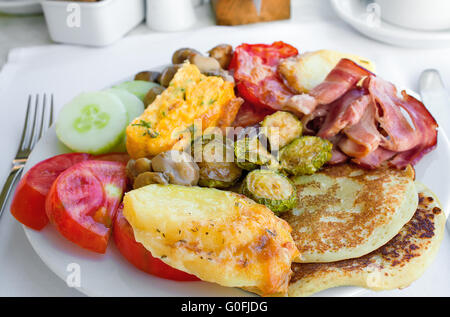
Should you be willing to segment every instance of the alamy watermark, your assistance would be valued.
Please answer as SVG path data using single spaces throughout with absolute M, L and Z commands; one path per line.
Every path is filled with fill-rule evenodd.
M 381 23 L 381 8 L 379 4 L 375 3 L 369 3 L 366 7 L 366 11 L 363 16 L 364 19 L 366 23 L 369 27 L 376 28 L 380 27 Z
M 80 28 L 81 26 L 81 8 L 79 4 L 73 3 L 69 3 L 66 8 L 66 12 L 68 13 L 66 19 L 66 25 L 70 28 Z
M 66 282 L 67 286 L 73 288 L 77 288 L 81 287 L 81 266 L 77 263 L 69 263 L 66 268 L 66 272 L 68 272 L 68 274 L 66 278 Z

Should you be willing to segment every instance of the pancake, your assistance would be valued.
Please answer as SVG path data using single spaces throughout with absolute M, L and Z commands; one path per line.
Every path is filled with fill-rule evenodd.
M 297 207 L 281 216 L 293 227 L 292 236 L 301 255 L 293 261 L 302 263 L 333 262 L 362 256 L 369 253 L 385 244 L 395 236 L 400 230 L 412 217 L 417 207 L 418 201 L 414 181 L 414 170 L 409 166 L 404 171 L 385 167 L 370 171 L 362 169 L 353 164 L 345 164 L 326 168 L 313 175 L 296 177 L 292 180 L 296 185 L 298 193 L 298 202 Z
M 333 263 L 311 263 L 305 264 L 293 263 L 292 268 L 294 273 L 291 279 L 288 294 L 292 297 L 309 295 L 335 286 L 359 286 L 375 290 L 387 290 L 406 287 L 420 277 L 436 256 L 445 230 L 445 222 L 446 218 L 438 199 L 428 188 L 417 182 L 416 186 L 419 194 L 419 205 L 413 217 L 392 240 L 380 248 L 360 258 L 346 260 Z

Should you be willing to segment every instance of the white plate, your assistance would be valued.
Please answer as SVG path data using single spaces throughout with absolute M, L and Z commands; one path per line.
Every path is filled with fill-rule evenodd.
M 0 12 L 10 14 L 33 14 L 42 12 L 42 8 L 39 0 L 0 0 Z
M 363 34 L 371 38 L 394 45 L 415 48 L 427 48 L 450 47 L 450 30 L 438 31 L 421 31 L 399 27 L 381 20 L 377 20 L 379 13 L 376 6 L 369 0 L 331 0 L 331 4 L 339 16 L 346 22 Z
M 24 226 L 25 233 L 35 251 L 52 271 L 65 281 L 71 273 L 67 271 L 69 264 L 74 263 L 80 265 L 81 279 L 81 286 L 77 289 L 88 296 L 177 296 L 181 297 L 208 296 L 250 296 L 254 295 L 238 289 L 222 287 L 215 284 L 204 282 L 175 282 L 154 277 L 138 270 L 123 258 L 114 244 L 113 239 L 110 240 L 106 254 L 102 255 L 85 250 L 70 242 L 60 235 L 53 226 L 48 225 L 41 231 L 35 231 Z M 416 173 L 417 179 L 430 187 L 440 198 L 445 211 L 449 211 L 450 187 L 450 144 L 443 130 L 439 130 L 438 148 L 425 156 L 416 167 Z M 58 141 L 54 128 L 52 126 L 34 149 L 25 167 L 25 172 L 40 161 L 58 154 L 69 152 L 67 148 Z M 365 289 L 355 287 L 337 287 L 316 294 L 316 296 L 353 296 L 361 294 Z

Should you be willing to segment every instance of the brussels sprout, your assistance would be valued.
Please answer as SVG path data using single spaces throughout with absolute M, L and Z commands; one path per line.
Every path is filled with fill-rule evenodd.
M 313 174 L 331 159 L 332 143 L 327 140 L 312 136 L 305 136 L 296 139 L 282 149 L 280 155 L 281 167 L 286 172 L 293 175 L 298 175 Z
M 266 136 L 269 141 L 270 146 L 272 150 L 278 150 L 291 142 L 302 135 L 302 131 L 303 129 L 302 124 L 298 118 L 291 113 L 283 111 L 278 111 L 273 114 L 265 117 L 265 118 L 261 124 L 261 132 Z
M 288 177 L 274 171 L 268 170 L 254 170 L 247 175 L 242 184 L 241 193 L 254 200 L 258 203 L 263 204 L 272 210 L 273 212 L 278 213 L 284 212 L 294 208 L 297 202 L 297 193 L 295 187 Z
M 257 137 L 245 137 L 240 139 L 235 142 L 235 153 L 237 165 L 243 169 L 250 171 L 256 169 L 260 166 L 265 166 L 263 165 L 271 166 L 271 169 L 277 169 L 278 163 L 275 157 L 269 153 Z
M 233 186 L 239 179 L 242 173 L 242 169 L 238 167 L 234 160 L 233 145 L 232 141 L 218 135 L 211 134 L 200 137 L 193 141 L 191 150 L 195 159 L 200 158 L 200 162 L 197 162 L 200 170 L 199 185 L 204 187 L 225 188 Z M 201 142 L 200 144 L 196 144 L 196 142 Z

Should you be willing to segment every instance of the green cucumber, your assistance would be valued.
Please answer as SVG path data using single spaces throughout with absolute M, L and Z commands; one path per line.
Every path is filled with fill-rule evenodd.
M 60 141 L 72 150 L 78 152 L 84 152 L 92 154 L 100 154 L 107 153 L 116 146 L 123 140 L 126 127 L 128 123 L 128 115 L 125 107 L 121 100 L 113 94 L 108 92 L 90 92 L 80 94 L 67 104 L 63 108 L 59 114 L 56 124 L 56 133 Z
M 125 107 L 128 114 L 128 123 L 131 123 L 134 119 L 138 117 L 144 112 L 145 108 L 144 103 L 137 97 L 126 90 L 118 88 L 111 88 L 105 91 L 115 95 L 121 100 Z
M 115 88 L 123 89 L 133 94 L 138 97 L 141 101 L 144 101 L 144 99 L 150 89 L 159 85 L 156 83 L 144 81 L 136 80 L 134 81 L 130 81 L 124 82 L 115 86 L 112 87 Z

